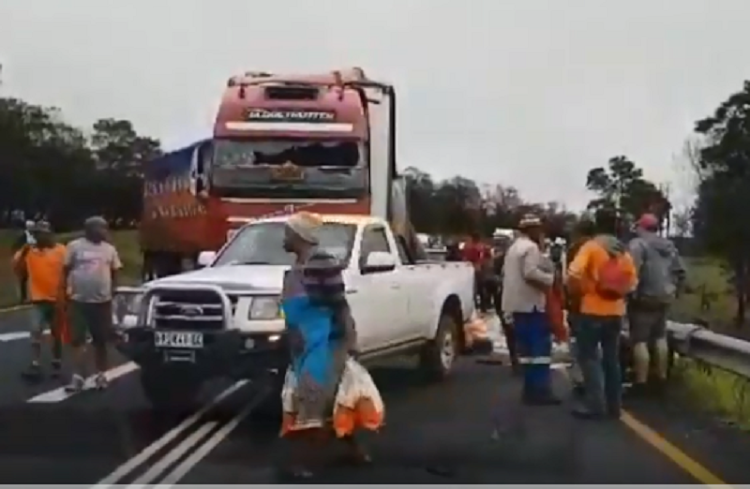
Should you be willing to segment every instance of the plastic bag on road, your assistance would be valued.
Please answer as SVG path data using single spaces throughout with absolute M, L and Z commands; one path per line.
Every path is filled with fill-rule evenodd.
M 336 394 L 332 415 L 332 426 L 337 436 L 341 437 L 349 435 L 360 429 L 376 431 L 383 425 L 385 414 L 385 407 L 381 396 L 372 378 L 367 370 L 353 358 L 348 358 Z M 295 391 L 297 387 L 297 379 L 291 368 L 286 371 L 285 380 L 281 395 L 285 421 L 282 427 L 282 435 L 287 432 L 289 428 L 293 423 L 296 410 L 295 401 Z

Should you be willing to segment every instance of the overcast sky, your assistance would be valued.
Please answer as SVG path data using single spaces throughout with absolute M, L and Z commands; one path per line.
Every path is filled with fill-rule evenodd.
M 586 170 L 624 153 L 641 165 L 652 180 L 684 187 L 675 159 L 695 120 L 706 115 L 750 75 L 750 0 L 374 0 L 1 0 L 0 5 L 0 62 L 4 63 L 2 93 L 60 107 L 71 122 L 87 126 L 100 117 L 130 118 L 141 132 L 161 138 L 168 149 L 208 136 L 219 99 L 228 76 L 245 70 L 314 71 L 357 65 L 371 76 L 395 83 L 399 97 L 399 167 L 416 166 L 441 178 L 459 174 L 488 183 L 515 185 L 526 199 L 561 201 L 578 208 L 591 197 L 584 191 Z

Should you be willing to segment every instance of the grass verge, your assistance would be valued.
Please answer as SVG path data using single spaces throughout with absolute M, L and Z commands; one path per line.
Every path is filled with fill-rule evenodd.
M 674 378 L 676 395 L 693 407 L 712 414 L 723 422 L 734 425 L 746 430 L 750 429 L 750 380 L 741 378 L 733 373 L 709 366 L 688 358 L 680 358 L 677 362 Z M 688 283 L 691 293 L 683 294 L 674 304 L 670 315 L 672 320 L 680 322 L 693 323 L 699 320 L 707 323 L 710 329 L 718 333 L 742 337 L 747 336 L 746 332 L 735 328 L 733 317 L 737 304 L 728 282 L 728 275 L 718 260 L 703 257 L 685 260 L 688 270 Z M 709 304 L 709 308 L 702 307 L 702 296 Z
M 19 297 L 17 280 L 11 266 L 12 256 L 10 249 L 18 233 L 4 230 L 0 232 L 0 271 L 0 307 L 6 307 L 18 304 Z M 129 285 L 138 283 L 142 262 L 138 242 L 137 231 L 128 230 L 112 232 L 112 243 L 117 248 L 124 266 L 121 276 L 123 284 Z M 81 232 L 59 234 L 57 238 L 59 242 L 66 243 L 81 236 Z
M 736 426 L 746 431 L 750 431 L 750 379 L 741 378 L 733 373 L 709 366 L 688 358 L 679 358 L 673 379 L 676 383 L 676 395 L 680 396 L 677 401 L 686 401 L 688 405 L 692 406 L 710 414 L 727 424 Z

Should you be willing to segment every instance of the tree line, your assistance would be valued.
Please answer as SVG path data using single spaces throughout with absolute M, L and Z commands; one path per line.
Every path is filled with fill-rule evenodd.
M 476 231 L 487 236 L 496 228 L 513 228 L 524 214 L 531 212 L 540 216 L 545 223 L 547 234 L 551 237 L 570 237 L 572 229 L 584 213 L 572 211 L 559 202 L 526 202 L 515 187 L 498 184 L 484 185 L 459 176 L 437 182 L 427 173 L 412 167 L 405 170 L 409 190 L 408 197 L 414 225 L 420 231 L 434 234 L 463 235 Z M 603 166 L 598 166 L 588 170 L 584 187 L 596 196 L 588 203 L 585 213 L 592 214 L 601 209 L 610 209 L 619 214 L 623 230 L 629 229 L 635 218 L 646 211 L 657 215 L 665 228 L 669 228 L 672 205 L 662 189 L 644 177 L 644 171 L 626 156 L 614 156 Z
M 78 227 L 84 218 L 93 214 L 105 215 L 112 223 L 129 223 L 139 219 L 141 210 L 142 182 L 141 167 L 143 163 L 161 154 L 161 143 L 156 139 L 138 134 L 130 121 L 108 118 L 98 120 L 91 128 L 82 129 L 66 123 L 59 108 L 36 105 L 16 98 L 0 98 L 0 219 L 5 226 L 11 225 L 13 220 L 45 216 L 60 230 L 68 230 Z
M 66 122 L 59 108 L 36 105 L 17 98 L 0 98 L 0 219 L 5 224 L 20 211 L 28 218 L 45 215 L 60 230 L 75 229 L 87 215 L 102 214 L 114 222 L 137 222 L 141 215 L 142 199 L 142 165 L 163 153 L 159 140 L 138 133 L 131 121 L 111 118 L 99 119 L 89 129 L 78 128 Z M 408 183 L 408 199 L 415 227 L 421 232 L 445 235 L 465 235 L 476 230 L 488 236 L 495 228 L 513 227 L 524 213 L 534 212 L 546 219 L 549 235 L 565 236 L 580 216 L 557 202 L 536 203 L 524 201 L 515 187 L 502 184 L 489 185 L 458 176 L 439 182 L 428 173 L 412 167 L 403 171 Z M 588 208 L 621 207 L 633 215 L 656 204 L 661 215 L 670 215 L 668 201 L 653 184 L 644 178 L 642 170 L 625 156 L 611 158 L 606 167 L 596 167 L 589 172 L 585 183 L 588 189 L 596 193 Z

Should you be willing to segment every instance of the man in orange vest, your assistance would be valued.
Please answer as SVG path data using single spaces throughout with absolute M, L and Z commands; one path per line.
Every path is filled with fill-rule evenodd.
M 622 389 L 619 355 L 619 340 L 626 308 L 625 300 L 637 284 L 637 271 L 625 245 L 617 237 L 617 214 L 608 210 L 600 210 L 595 217 L 595 236 L 583 244 L 568 269 L 568 288 L 580 297 L 580 311 L 575 329 L 576 330 L 578 355 L 581 365 L 585 387 L 585 403 L 571 412 L 577 418 L 591 420 L 620 417 Z
M 22 375 L 29 380 L 38 380 L 42 377 L 41 361 L 41 345 L 45 329 L 54 330 L 58 301 L 63 299 L 62 295 L 63 266 L 66 249 L 64 245 L 56 243 L 49 222 L 37 222 L 31 231 L 35 240 L 35 245 L 26 245 L 14 255 L 13 262 L 16 274 L 28 276 L 28 292 L 32 307 L 33 321 L 31 335 L 32 361 L 27 370 Z M 62 351 L 61 338 L 59 334 L 52 334 L 52 377 L 60 376 Z

